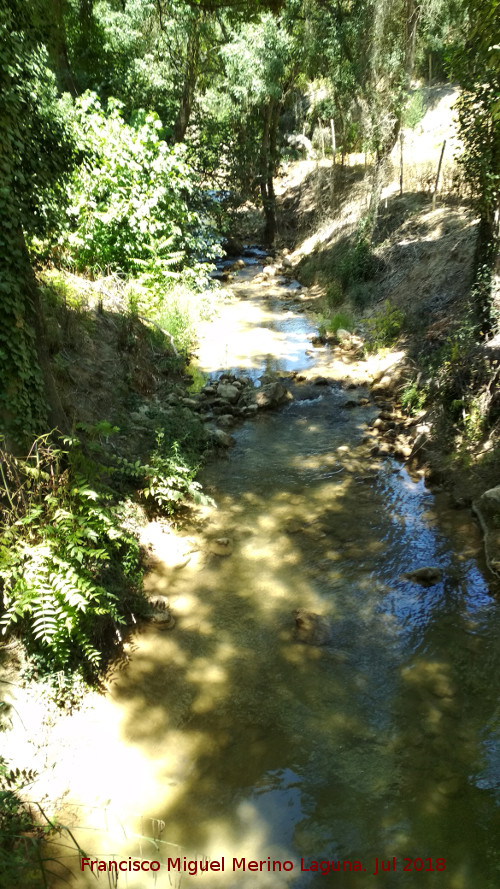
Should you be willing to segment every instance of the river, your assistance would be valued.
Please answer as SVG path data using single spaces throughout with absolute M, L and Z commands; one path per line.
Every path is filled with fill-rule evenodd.
M 151 627 L 137 637 L 129 665 L 114 678 L 113 698 L 121 713 L 121 743 L 149 764 L 154 788 L 141 821 L 129 820 L 126 843 L 117 831 L 107 851 L 127 860 L 137 854 L 160 862 L 156 885 L 229 889 L 314 889 L 321 886 L 355 889 L 497 889 L 500 884 L 500 733 L 498 695 L 500 684 L 500 613 L 482 560 L 480 536 L 468 511 L 450 509 L 445 494 L 434 496 L 393 458 L 371 457 L 365 429 L 377 412 L 372 402 L 347 410 L 345 389 L 335 382 L 295 391 L 296 400 L 276 411 L 263 413 L 234 429 L 235 444 L 226 457 L 206 466 L 202 479 L 218 507 L 201 509 L 196 522 L 179 530 L 193 551 L 186 567 L 153 573 L 149 588 L 168 594 L 176 620 L 175 630 L 164 632 Z M 216 376 L 227 369 L 259 378 L 263 372 L 299 370 L 315 363 L 307 337 L 313 329 L 302 310 L 298 291 L 256 283 L 245 276 L 200 349 L 199 371 Z M 302 608 L 320 615 L 332 626 L 330 644 L 315 646 L 297 641 L 292 611 Z M 442 581 L 426 588 L 409 580 L 404 573 L 427 564 L 443 569 Z M 122 874 L 118 886 L 153 887 L 152 875 Z M 227 537 L 229 555 L 216 555 L 209 543 Z M 214 868 L 191 876 L 190 870 L 207 855 Z M 133 829 L 157 841 L 132 842 Z M 131 785 L 140 781 L 140 771 L 122 776 Z M 318 373 L 328 365 L 329 355 L 323 351 Z

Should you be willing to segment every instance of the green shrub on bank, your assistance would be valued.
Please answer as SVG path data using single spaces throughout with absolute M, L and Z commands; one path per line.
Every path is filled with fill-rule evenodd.
M 364 238 L 359 238 L 354 246 L 347 249 L 339 260 L 338 267 L 338 273 L 344 292 L 353 284 L 360 281 L 365 281 L 372 277 L 377 270 L 378 265 L 377 260 L 373 253 L 369 242 Z
M 217 240 L 202 216 L 202 206 L 197 196 L 202 188 L 197 175 L 187 162 L 185 145 L 169 147 L 162 137 L 162 124 L 156 113 L 137 113 L 133 125 L 127 124 L 121 116 L 123 104 L 111 98 L 105 113 L 95 93 L 86 93 L 75 102 L 75 116 L 82 146 L 85 153 L 83 162 L 74 172 L 71 190 L 71 205 L 68 210 L 69 228 L 65 244 L 76 267 L 100 274 L 109 269 L 138 274 L 162 284 L 178 279 L 183 270 L 190 269 L 195 278 L 200 272 L 197 265 L 202 257 L 206 263 L 219 254 Z
M 185 456 L 179 443 L 172 440 L 166 429 L 158 431 L 155 446 L 147 460 L 133 463 L 112 455 L 107 440 L 119 430 L 104 421 L 85 430 L 89 440 L 85 450 L 78 438 L 67 439 L 64 447 L 57 447 L 45 436 L 37 439 L 25 460 L 0 451 L 0 587 L 3 613 L 0 622 L 4 633 L 20 630 L 28 652 L 40 655 L 43 672 L 68 671 L 84 665 L 89 676 L 98 673 L 110 644 L 121 640 L 120 626 L 129 623 L 142 601 L 137 595 L 142 577 L 137 539 L 121 526 L 118 488 L 125 482 L 133 482 L 140 495 L 156 509 L 170 515 L 179 507 L 190 502 L 207 502 L 195 477 L 197 463 L 193 456 Z
M 385 348 L 392 347 L 397 341 L 401 333 L 404 321 L 404 315 L 402 311 L 391 305 L 387 299 L 382 309 L 376 316 L 366 321 L 365 324 L 367 334 L 366 343 L 368 350 L 373 352 Z
M 336 333 L 337 330 L 342 329 L 352 332 L 355 327 L 355 320 L 351 314 L 346 312 L 338 312 L 329 318 L 320 318 L 318 324 L 318 328 L 320 335 L 324 335 L 328 333 Z
M 415 128 L 425 115 L 426 111 L 423 94 L 421 90 L 416 90 L 409 100 L 403 115 L 403 127 L 413 129 Z
M 22 792 L 36 779 L 36 773 L 29 769 L 11 768 L 5 759 L 0 755 L 0 872 L 2 876 L 2 886 L 7 887 L 21 886 L 25 889 L 38 889 L 51 886 L 54 873 L 52 852 L 48 851 L 45 842 L 49 834 L 56 835 L 63 840 L 61 845 L 66 855 L 72 846 L 74 855 L 84 854 L 70 829 L 49 819 L 40 804 L 23 801 Z

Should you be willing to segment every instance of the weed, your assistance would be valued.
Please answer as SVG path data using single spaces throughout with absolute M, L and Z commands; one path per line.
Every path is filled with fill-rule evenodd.
M 414 129 L 423 118 L 426 112 L 422 91 L 417 89 L 413 94 L 408 103 L 403 115 L 403 126 L 406 128 Z
M 369 242 L 362 236 L 353 247 L 348 248 L 341 258 L 338 265 L 338 271 L 342 286 L 345 290 L 351 285 L 360 281 L 366 281 L 374 275 L 378 267 L 378 262 L 371 249 Z
M 425 405 L 428 395 L 424 388 L 419 387 L 414 381 L 406 385 L 401 395 L 401 405 L 404 411 L 410 415 L 416 415 L 422 410 Z
M 316 283 L 317 271 L 317 264 L 316 260 L 310 258 L 301 264 L 298 274 L 298 279 L 302 285 L 308 287 L 312 286 Z
M 141 493 L 146 500 L 150 498 L 163 511 L 171 515 L 179 505 L 188 501 L 200 504 L 214 503 L 211 499 L 202 493 L 201 486 L 195 479 L 197 467 L 190 466 L 182 454 L 179 445 L 176 441 L 168 447 L 163 430 L 158 430 L 156 437 L 156 447 L 152 453 L 148 465 L 143 466 L 144 478 L 144 484 Z
M 321 336 L 327 333 L 335 333 L 337 330 L 342 329 L 350 331 L 354 331 L 355 323 L 354 318 L 349 313 L 341 312 L 337 312 L 330 318 L 319 317 L 318 328 Z
M 375 288 L 372 282 L 366 281 L 359 281 L 352 284 L 349 288 L 348 295 L 353 306 L 359 310 L 363 310 L 373 301 L 375 293 Z
M 70 830 L 48 818 L 40 805 L 24 802 L 21 797 L 22 790 L 36 779 L 36 773 L 27 769 L 11 769 L 5 759 L 0 756 L 0 870 L 2 874 L 2 885 L 6 887 L 20 885 L 28 889 L 37 889 L 42 886 L 47 888 L 54 874 L 50 871 L 53 859 L 45 856 L 43 842 L 49 833 L 56 833 L 65 838 L 64 853 L 67 854 L 67 839 L 74 845 L 75 854 L 85 854 L 79 846 Z
M 403 313 L 398 309 L 386 301 L 381 312 L 373 318 L 366 321 L 366 326 L 368 335 L 367 340 L 367 349 L 372 352 L 393 346 L 397 340 L 401 332 L 404 319 Z
M 48 669 L 63 670 L 82 661 L 94 672 L 101 665 L 103 640 L 126 620 L 124 589 L 137 587 L 140 577 L 138 544 L 135 539 L 120 528 L 114 514 L 112 496 L 102 483 L 103 467 L 84 455 L 78 439 L 66 439 L 66 448 L 57 448 L 44 436 L 36 439 L 26 459 L 16 458 L 4 451 L 0 452 L 1 483 L 0 488 L 0 576 L 2 583 L 4 613 L 0 622 L 4 633 L 20 624 L 25 643 L 31 650 L 45 652 Z
M 338 308 L 344 301 L 344 295 L 341 282 L 338 278 L 335 278 L 329 282 L 326 288 L 325 299 L 328 308 L 333 309 Z

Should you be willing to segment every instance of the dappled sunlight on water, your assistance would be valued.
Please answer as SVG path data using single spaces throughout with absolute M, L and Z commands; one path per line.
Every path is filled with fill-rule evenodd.
M 331 884 L 346 889 L 366 889 L 372 882 L 383 889 L 496 889 L 500 858 L 495 839 L 500 823 L 498 769 L 499 610 L 483 574 L 479 536 L 468 515 L 450 511 L 392 460 L 374 460 L 363 440 L 366 424 L 375 414 L 371 405 L 346 412 L 336 389 L 325 386 L 319 396 L 258 417 L 235 432 L 237 442 L 226 459 L 206 467 L 203 480 L 219 509 L 201 508 L 197 522 L 181 531 L 190 542 L 191 559 L 181 570 L 152 569 L 148 588 L 168 594 L 177 622 L 174 631 L 163 632 L 151 627 L 139 636 L 128 668 L 114 677 L 112 696 L 122 709 L 122 742 L 145 757 L 154 774 L 156 808 L 147 810 L 164 824 L 157 844 L 147 854 L 164 862 L 158 881 L 159 887 L 204 885 L 221 889 L 308 889 Z M 330 624 L 331 641 L 321 646 L 303 644 L 295 637 L 293 610 L 300 608 L 320 614 Z M 180 855 L 225 858 L 226 871 L 192 876 L 165 869 L 177 843 Z M 232 872 L 233 857 L 265 861 L 269 858 L 293 863 L 290 872 Z M 426 564 L 442 568 L 442 580 L 427 588 L 411 582 L 404 574 Z M 247 305 L 242 324 L 258 339 L 258 354 L 262 355 L 260 297 Z M 313 860 L 360 862 L 360 868 L 324 877 L 309 866 Z M 371 877 L 376 861 L 396 857 L 396 871 Z M 217 555 L 210 546 L 218 537 L 231 540 L 230 555 Z M 417 866 L 403 872 L 404 858 L 423 863 Z M 133 855 L 130 831 L 121 848 Z M 436 859 L 446 858 L 446 870 L 435 870 Z

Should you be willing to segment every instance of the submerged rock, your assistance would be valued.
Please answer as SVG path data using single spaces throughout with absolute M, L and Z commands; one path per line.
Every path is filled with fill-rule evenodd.
M 213 445 L 225 448 L 231 447 L 234 442 L 233 437 L 222 429 L 212 427 L 207 430 L 207 434 L 210 441 Z
M 210 552 L 217 555 L 223 556 L 227 556 L 231 554 L 233 550 L 233 545 L 231 539 L 226 537 L 212 539 L 209 543 L 208 547 Z
M 295 636 L 297 640 L 306 644 L 315 645 L 325 645 L 331 641 L 331 628 L 329 622 L 322 616 L 312 612 L 301 609 L 297 609 L 293 613 L 295 621 Z
M 425 586 L 430 586 L 436 584 L 442 579 L 443 573 L 439 567 L 425 566 L 404 574 L 405 578 Z

